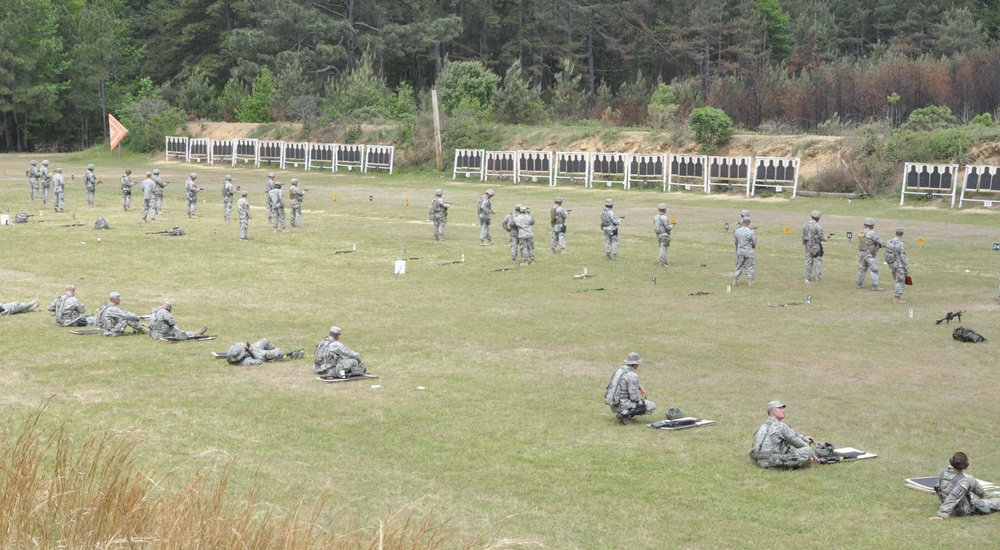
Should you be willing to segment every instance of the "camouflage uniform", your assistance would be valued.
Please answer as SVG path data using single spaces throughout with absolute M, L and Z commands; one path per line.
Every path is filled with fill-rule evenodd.
M 503 219 L 501 223 L 502 227 L 509 232 L 509 237 L 511 253 L 511 261 L 516 263 L 519 246 L 518 239 L 518 229 L 514 222 L 515 217 L 521 206 L 517 205 L 514 212 L 508 213 Z
M 870 271 L 870 275 L 872 290 L 879 290 L 879 263 L 877 257 L 877 249 L 884 246 L 877 233 L 873 230 L 874 220 L 870 218 L 865 220 L 865 226 L 859 237 L 859 254 L 858 271 L 856 283 L 856 287 L 859 289 L 863 288 L 864 278 L 867 271 Z
M 329 375 L 344 378 L 350 375 L 364 374 L 366 370 L 361 361 L 361 356 L 339 341 L 338 337 L 342 331 L 337 327 L 331 327 L 330 335 L 318 343 L 314 355 L 314 372 L 320 375 Z
M 635 415 L 650 414 L 656 410 L 657 406 L 654 402 L 644 399 L 638 376 L 635 367 L 642 363 L 638 354 L 633 352 L 629 354 L 624 364 L 617 369 L 613 375 L 606 391 L 605 403 L 609 405 L 610 409 L 623 424 L 628 424 Z
M 902 296 L 904 289 L 906 277 L 908 273 L 908 261 L 905 244 L 901 238 L 903 231 L 902 229 L 896 229 L 896 235 L 886 243 L 884 250 L 884 257 L 886 262 L 892 271 L 894 282 L 894 297 L 897 301 L 901 301 Z
M 100 326 L 103 335 L 111 337 L 122 336 L 125 332 L 126 327 L 131 327 L 135 332 L 140 333 L 144 332 L 145 327 L 141 325 L 139 316 L 120 308 L 119 305 L 112 301 L 106 304 L 98 313 L 96 317 L 98 326 Z
M 153 172 L 153 176 L 152 180 L 154 184 L 152 188 L 155 199 L 154 204 L 154 209 L 153 218 L 155 221 L 157 215 L 162 211 L 165 187 L 169 184 L 159 177 L 159 170 L 155 169 Z
M 47 204 L 49 199 L 49 194 L 52 183 L 52 178 L 48 170 L 49 160 L 43 160 L 42 167 L 39 171 L 40 175 L 41 193 L 43 204 Z
M 270 192 L 275 188 L 276 184 L 275 177 L 276 177 L 274 173 L 268 173 L 268 179 L 265 184 L 265 207 L 267 211 L 268 221 L 271 222 L 272 220 L 272 208 L 271 197 Z
M 39 197 L 39 179 L 41 175 L 41 171 L 37 167 L 37 161 L 32 160 L 29 168 L 27 172 L 29 183 L 30 198 L 32 201 Z
M 283 231 L 286 227 L 286 218 L 284 202 L 284 197 L 282 192 L 280 183 L 275 183 L 273 189 L 268 194 L 271 211 L 269 218 L 273 220 L 273 226 L 276 232 L 279 228 Z
M 52 178 L 52 184 L 54 196 L 53 204 L 55 212 L 64 212 L 64 198 L 65 182 L 61 168 L 57 168 Z
M 34 311 L 37 307 L 37 299 L 32 302 L 16 302 L 0 303 L 0 317 L 21 313 Z
M 298 185 L 298 180 L 294 177 L 291 181 L 291 187 L 289 192 L 291 209 L 291 227 L 302 227 L 302 204 L 304 197 L 306 191 L 301 189 Z
M 439 189 L 435 191 L 435 197 L 432 201 L 430 208 L 430 219 L 434 225 L 434 232 L 435 240 L 443 240 L 445 227 L 447 222 L 448 210 L 452 204 L 442 199 L 442 191 Z
M 86 309 L 80 300 L 68 292 L 57 297 L 51 301 L 48 307 L 48 311 L 54 312 L 56 323 L 63 327 L 72 326 L 80 326 L 93 325 L 96 321 L 94 317 L 85 316 Z
M 798 434 L 785 423 L 770 416 L 756 432 L 754 447 L 750 452 L 751 459 L 759 466 L 763 468 L 799 468 L 809 463 L 815 455 L 804 436 Z
M 233 199 L 235 191 L 231 182 L 233 178 L 228 174 L 222 187 L 222 194 L 224 205 L 224 221 L 231 221 L 231 214 L 233 206 Z
M 152 220 L 156 220 L 156 208 L 155 183 L 151 178 L 151 173 L 147 172 L 147 177 L 141 182 L 140 186 L 143 195 L 142 208 L 142 218 L 145 222 L 149 213 L 152 209 Z
M 133 183 L 130 178 L 131 170 L 126 170 L 125 174 L 121 178 L 121 186 L 123 205 L 123 210 L 127 211 L 130 210 L 132 189 Z
M 197 332 L 183 331 L 177 328 L 175 319 L 166 307 L 162 306 L 161 307 L 153 309 L 149 324 L 150 337 L 155 340 L 166 338 L 184 340 L 197 335 Z
M 85 180 L 85 185 L 87 196 L 87 201 L 88 207 L 93 207 L 95 198 L 96 188 L 98 181 L 97 177 L 94 173 L 94 165 L 89 165 L 84 176 Z
M 657 236 L 659 244 L 659 266 L 665 266 L 669 265 L 667 258 L 667 250 L 670 244 L 671 236 L 670 234 L 674 226 L 669 220 L 665 213 L 666 209 L 666 204 L 661 203 L 658 207 L 659 212 L 653 217 L 653 228 L 654 232 Z
M 248 225 L 251 218 L 250 206 L 246 197 L 247 193 L 243 192 L 241 197 L 237 203 L 237 210 L 240 227 L 240 240 L 248 240 Z
M 976 478 L 950 468 L 944 468 L 939 473 L 939 479 L 935 491 L 942 503 L 937 512 L 937 516 L 945 519 L 952 515 L 961 516 L 992 513 L 1000 510 L 1000 495 L 995 493 L 991 498 L 985 498 L 988 494 Z M 973 500 L 972 495 L 979 497 Z
M 273 345 L 267 338 L 264 338 L 250 345 L 251 350 L 247 350 L 245 343 L 237 343 L 230 347 L 227 353 L 227 361 L 232 365 L 251 366 L 260 365 L 266 362 L 277 361 L 283 359 L 285 355 L 283 351 Z
M 566 254 L 566 220 L 568 213 L 562 206 L 563 198 L 557 197 L 554 204 L 550 210 L 550 220 L 552 227 L 552 240 L 550 248 L 553 254 L 558 246 L 562 253 Z
M 805 247 L 805 282 L 810 282 L 815 266 L 815 282 L 821 282 L 822 278 L 823 254 L 824 252 L 822 242 L 826 241 L 827 237 L 818 221 L 821 216 L 820 211 L 813 211 L 811 215 L 811 219 L 804 224 L 802 231 L 802 242 Z
M 193 172 L 185 182 L 185 194 L 187 201 L 187 213 L 189 218 L 196 216 L 197 194 L 201 189 L 195 182 L 197 175 Z
M 516 214 L 514 218 L 514 225 L 516 225 L 518 231 L 517 238 L 519 243 L 521 259 L 530 264 L 534 262 L 535 257 L 534 236 L 532 227 L 535 222 L 528 209 L 524 208 L 520 214 Z
M 619 241 L 618 232 L 620 220 L 616 215 L 612 208 L 614 203 L 612 199 L 606 199 L 605 208 L 601 215 L 601 226 L 604 236 L 604 247 L 607 260 L 617 260 L 618 245 Z
M 492 244 L 490 231 L 491 217 L 493 213 L 491 206 L 491 198 L 495 195 L 491 188 L 482 196 L 478 204 L 477 213 L 481 226 L 480 238 L 481 244 Z
M 757 238 L 755 233 L 748 225 L 742 225 L 742 223 L 749 223 L 749 218 L 744 218 L 739 228 L 734 231 L 734 240 L 736 248 L 736 266 L 733 276 L 734 280 L 733 283 L 736 284 L 742 271 L 745 269 L 747 277 L 748 283 L 752 285 L 755 277 L 755 248 L 757 244 Z

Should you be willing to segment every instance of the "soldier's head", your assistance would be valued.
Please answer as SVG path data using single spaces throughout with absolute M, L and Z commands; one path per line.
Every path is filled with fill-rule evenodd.
M 901 237 L 903 236 L 904 232 L 903 228 L 899 227 L 898 226 L 895 230 L 895 232 L 896 236 Z
M 642 362 L 640 355 L 636 352 L 630 352 L 625 360 L 625 364 L 634 367 L 632 368 L 637 368 Z
M 561 205 L 563 202 L 563 198 L 561 197 L 555 197 L 554 201 L 556 205 L 557 204 Z
M 147 171 L 146 174 L 147 179 L 153 175 L 151 171 Z
M 339 339 L 342 333 L 342 329 L 341 328 L 336 326 L 332 326 L 329 331 L 330 336 L 334 338 L 335 339 Z
M 246 356 L 249 343 L 236 343 L 227 350 L 227 360 L 233 363 L 239 362 Z
M 132 170 L 130 169 L 126 169 L 125 172 L 126 175 L 130 175 L 132 172 Z
M 117 292 L 111 292 L 109 296 L 109 301 L 116 305 L 120 304 L 121 298 L 121 294 Z
M 244 190 L 240 192 L 242 197 L 246 197 L 248 195 L 247 191 Z
M 96 168 L 95 167 L 93 164 L 89 164 L 87 167 L 87 170 L 92 171 Z
M 273 179 L 276 177 L 275 173 L 271 172 L 270 171 L 267 175 L 267 176 L 269 179 Z
M 749 226 L 751 222 L 751 219 L 748 217 L 743 217 L 741 221 L 742 225 L 745 226 Z
M 42 162 L 43 166 L 47 166 L 49 165 L 49 161 L 47 160 L 43 160 Z
M 193 180 L 197 179 L 197 177 L 198 177 L 196 173 L 192 172 L 189 177 Z
M 817 210 L 815 210 L 810 213 L 811 218 L 818 221 L 821 217 L 821 212 Z
M 605 202 L 605 206 L 606 208 L 610 208 L 613 207 L 614 203 L 614 200 L 610 198 L 607 198 Z
M 664 203 L 659 203 L 657 209 L 661 212 L 665 212 L 667 208 L 667 205 Z
M 741 218 L 750 216 L 750 211 L 746 209 L 742 209 L 740 214 Z
M 60 167 L 55 169 L 55 172 L 60 173 L 62 173 L 63 169 Z
M 160 170 L 157 168 L 158 169 L 153 169 L 152 173 L 154 174 L 152 175 L 158 175 L 160 174 Z
M 30 163 L 30 165 L 35 166 L 37 165 L 37 161 L 35 160 L 31 160 Z
M 161 306 L 161 308 L 169 312 L 172 310 L 172 304 L 165 300 Z
M 442 189 L 436 189 L 434 193 L 435 195 L 439 197 L 443 195 L 443 193 Z
M 520 204 L 516 204 L 514 208 L 515 212 L 519 213 L 523 211 L 524 207 L 524 206 Z
M 279 189 L 281 188 L 283 184 L 280 182 L 275 182 L 274 185 L 275 188 Z
M 75 290 L 76 290 L 74 285 L 67 285 L 64 293 L 70 296 L 74 296 L 75 294 Z
M 231 181 L 233 179 L 231 175 L 226 175 L 225 178 L 226 181 Z
M 766 406 L 766 410 L 768 415 L 780 420 L 784 418 L 786 405 L 783 402 L 776 400 L 769 402 Z
M 486 191 L 486 195 L 491 198 L 496 195 L 493 189 L 489 189 Z
M 949 462 L 953 469 L 961 471 L 965 470 L 969 467 L 969 463 L 967 455 L 963 452 L 956 452 L 952 457 Z
M 296 178 L 292 178 L 290 181 L 291 184 L 293 185 L 297 185 L 299 182 L 300 181 Z
M 872 228 L 875 224 L 875 220 L 874 219 L 869 217 L 870 218 L 865 218 L 864 222 L 863 223 L 864 227 Z

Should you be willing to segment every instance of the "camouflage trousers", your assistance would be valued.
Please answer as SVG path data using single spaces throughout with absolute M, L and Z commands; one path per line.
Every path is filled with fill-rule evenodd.
M 479 217 L 481 227 L 480 236 L 480 241 L 490 242 L 492 241 L 490 231 L 490 227 L 491 219 L 487 217 Z
M 274 229 L 278 229 L 280 223 L 280 229 L 286 229 L 286 215 L 284 206 L 272 206 L 270 218 L 272 219 Z
M 670 244 L 670 236 L 667 234 L 663 234 L 658 236 L 659 248 L 659 265 L 668 265 L 667 254 L 667 250 Z
M 903 294 L 905 284 L 905 280 L 907 275 L 907 270 L 901 267 L 893 267 L 892 271 L 894 282 L 894 296 L 901 297 Z
M 233 202 L 231 197 L 227 198 L 224 198 L 224 221 L 230 221 L 233 206 Z
M 122 195 L 122 199 L 123 209 L 127 210 L 130 209 L 131 203 L 131 191 L 123 191 Z
M 736 265 L 733 277 L 736 281 L 739 279 L 741 272 L 746 271 L 747 278 L 749 281 L 753 281 L 755 276 L 755 256 L 752 254 L 737 254 L 736 259 Z
M 155 198 L 144 198 L 142 202 L 142 218 L 145 222 L 150 211 L 153 210 L 153 214 L 152 218 L 154 221 L 156 217 L 155 204 Z
M 111 323 L 107 323 L 102 329 L 102 333 L 104 336 L 115 337 L 124 335 L 126 327 L 131 327 L 137 334 L 142 332 L 142 328 L 139 322 L 126 320 L 127 319 L 114 319 Z
M 617 256 L 618 250 L 619 238 L 617 234 L 611 233 L 604 231 L 604 247 L 606 255 Z
M 445 227 L 447 219 L 442 217 L 440 218 L 435 217 L 432 221 L 434 225 L 434 235 L 440 237 L 444 236 Z
M 3 316 L 27 312 L 30 310 L 31 304 L 24 302 L 12 302 L 8 303 L 0 303 L 0 316 Z
M 187 212 L 189 216 L 194 216 L 196 213 L 197 198 L 187 197 Z
M 56 190 L 54 193 L 54 197 L 53 206 L 56 211 L 60 211 L 64 209 L 64 191 L 60 190 Z
M 291 201 L 291 227 L 302 227 L 302 216 L 301 201 Z
M 351 358 L 346 358 L 340 357 L 334 366 L 328 366 L 324 365 L 316 372 L 321 375 L 337 376 L 343 378 L 354 375 L 360 375 L 366 373 L 366 369 L 358 360 Z
M 519 247 L 519 243 L 516 231 L 510 233 L 510 238 L 511 260 L 514 261 L 517 259 L 517 255 Z
M 240 239 L 244 240 L 248 240 L 248 227 L 249 223 L 248 220 L 241 218 L 239 222 L 240 224 Z
M 50 194 L 51 182 L 47 183 L 43 181 L 42 186 L 41 196 L 43 204 L 47 204 L 49 200 Z
M 518 239 L 521 257 L 522 260 L 533 260 L 535 256 L 534 236 L 522 238 Z
M 865 274 L 870 270 L 870 277 L 872 288 L 878 287 L 879 281 L 879 263 L 877 257 L 866 251 L 859 254 L 857 281 L 856 282 L 858 288 L 863 287 Z
M 36 178 L 29 179 L 30 195 L 30 199 L 34 200 L 38 198 L 39 192 L 39 184 Z
M 657 406 L 654 402 L 647 400 L 642 400 L 637 403 L 629 401 L 621 403 L 618 407 L 610 406 L 611 411 L 617 415 L 619 414 L 623 416 L 632 417 L 642 415 L 651 414 L 657 410 Z
M 805 254 L 805 279 L 810 281 L 815 267 L 815 278 L 814 280 L 818 282 L 822 280 L 823 257 L 813 255 L 807 248 Z
M 550 248 L 554 252 L 557 247 L 564 251 L 566 250 L 566 240 L 564 228 L 564 225 L 557 225 L 553 227 L 552 234 L 552 240 Z
M 95 196 L 95 189 L 89 188 L 86 190 L 87 196 L 87 202 L 88 206 L 94 206 Z
M 808 464 L 814 456 L 812 448 L 808 446 L 797 449 L 792 449 L 786 453 L 776 453 L 763 456 L 751 452 L 751 458 L 762 468 L 787 469 L 793 469 L 802 467 Z

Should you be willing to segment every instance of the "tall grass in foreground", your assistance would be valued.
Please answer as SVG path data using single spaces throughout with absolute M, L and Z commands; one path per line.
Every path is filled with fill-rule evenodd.
M 465 543 L 452 542 L 450 530 L 429 510 L 422 513 L 412 508 L 401 509 L 371 528 L 360 527 L 355 520 L 333 525 L 338 515 L 324 523 L 326 501 L 310 505 L 301 502 L 284 512 L 258 500 L 254 490 L 232 507 L 225 506 L 231 462 L 216 473 L 201 469 L 188 482 L 174 484 L 171 472 L 157 480 L 140 471 L 133 456 L 137 440 L 133 435 L 105 432 L 76 442 L 62 425 L 52 429 L 41 428 L 42 411 L 32 415 L 20 429 L 8 421 L 0 433 L 0 548 L 236 548 L 433 549 L 445 547 L 496 548 L 522 545 L 511 540 L 487 545 L 479 536 Z

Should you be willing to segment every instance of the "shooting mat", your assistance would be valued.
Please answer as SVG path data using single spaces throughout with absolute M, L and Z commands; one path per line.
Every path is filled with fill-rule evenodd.
M 353 375 L 346 378 L 330 378 L 316 377 L 316 379 L 322 382 L 333 383 L 349 382 L 359 380 L 371 379 L 378 378 L 378 375 L 364 374 L 359 375 Z
M 926 493 L 934 494 L 934 487 L 938 481 L 938 475 L 925 477 L 909 478 L 904 480 L 905 487 Z M 979 480 L 980 483 L 987 492 L 994 492 L 1000 489 L 995 483 Z
M 685 417 L 672 420 L 664 420 L 649 424 L 648 427 L 666 430 L 678 430 L 699 427 L 714 424 L 714 421 L 705 419 L 699 419 L 691 417 Z

